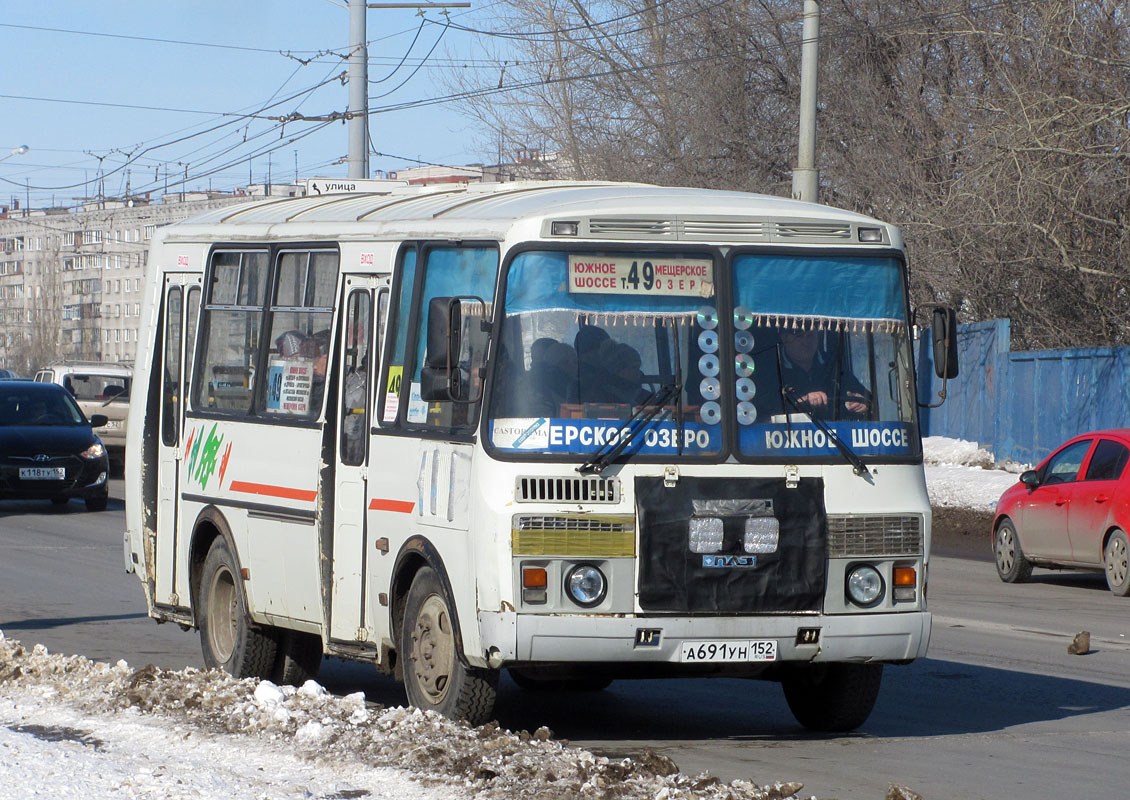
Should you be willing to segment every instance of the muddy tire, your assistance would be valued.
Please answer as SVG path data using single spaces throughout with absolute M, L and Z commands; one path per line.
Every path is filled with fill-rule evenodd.
M 322 663 L 323 651 L 321 638 L 314 634 L 290 630 L 280 630 L 277 635 L 278 641 L 278 656 L 272 680 L 276 683 L 299 686 L 316 677 Z
M 793 666 L 781 682 L 787 703 L 798 722 L 810 730 L 824 732 L 845 732 L 853 730 L 864 723 L 873 709 L 880 688 L 883 664 L 828 663 Z
M 1024 555 L 1015 527 L 1010 519 L 1003 519 L 993 535 L 993 542 L 994 558 L 999 577 L 1003 581 L 1007 583 L 1022 583 L 1027 581 L 1031 575 L 1032 565 Z
M 433 710 L 453 719 L 464 720 L 475 726 L 490 721 L 497 693 L 498 671 L 472 668 L 463 663 L 458 652 L 453 606 L 434 571 L 425 566 L 416 575 L 406 598 L 404 615 L 400 631 L 400 654 L 407 697 L 411 705 L 424 710 Z
M 1104 548 L 1104 571 L 1110 591 L 1116 596 L 1123 597 L 1130 595 L 1130 543 L 1125 532 L 1121 530 L 1114 530 L 1109 537 Z
M 218 536 L 211 545 L 204 561 L 198 594 L 200 611 L 199 618 L 203 659 L 207 668 L 219 668 L 238 678 L 272 678 L 278 655 L 277 633 L 271 629 L 257 625 L 250 620 L 237 564 L 225 540 Z

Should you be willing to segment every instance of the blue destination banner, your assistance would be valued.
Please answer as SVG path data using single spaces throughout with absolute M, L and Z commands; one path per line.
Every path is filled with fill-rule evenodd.
M 833 441 L 812 422 L 794 422 L 793 423 L 755 424 L 740 429 L 740 447 L 742 452 L 748 455 L 814 456 L 837 455 L 838 451 Z M 826 423 L 846 445 L 859 454 L 886 455 L 910 454 L 916 450 L 912 427 L 903 423 L 843 422 Z
M 512 451 L 554 453 L 590 453 L 603 446 L 616 444 L 618 435 L 627 435 L 628 428 L 620 432 L 622 421 L 548 418 L 508 418 L 493 420 L 491 440 L 495 447 Z M 673 420 L 652 421 L 637 434 L 628 447 L 626 452 L 646 454 L 674 454 L 678 452 L 679 428 Z M 718 452 L 721 446 L 719 425 L 709 426 L 694 422 L 685 422 L 682 431 L 684 455 L 697 455 Z

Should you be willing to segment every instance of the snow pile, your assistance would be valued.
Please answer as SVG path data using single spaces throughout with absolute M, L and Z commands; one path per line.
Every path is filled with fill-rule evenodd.
M 926 481 L 931 504 L 935 507 L 962 508 L 988 512 L 994 510 L 1001 494 L 1017 482 L 1016 473 L 1026 467 L 1009 462 L 995 468 L 992 454 L 968 441 L 938 437 L 925 437 L 923 443 Z
M 980 447 L 975 443 L 964 440 L 935 436 L 923 437 L 923 455 L 926 465 L 949 465 L 979 467 L 990 469 L 994 467 L 995 461 L 991 452 Z
M 311 680 L 299 688 L 231 678 L 223 672 L 194 670 L 168 671 L 149 666 L 135 670 L 122 660 L 113 666 L 81 657 L 51 654 L 40 644 L 30 650 L 0 634 L 0 714 L 18 714 L 21 721 L 0 720 L 0 730 L 34 734 L 45 726 L 27 723 L 41 706 L 64 707 L 75 714 L 76 725 L 93 728 L 115 717 L 161 725 L 152 743 L 159 746 L 193 737 L 240 737 L 229 749 L 267 748 L 286 758 L 298 758 L 316 772 L 351 774 L 371 768 L 397 768 L 437 792 L 420 794 L 415 786 L 409 796 L 496 798 L 554 797 L 563 800 L 594 798 L 625 800 L 777 800 L 794 796 L 803 786 L 796 782 L 763 787 L 747 781 L 724 783 L 708 775 L 683 776 L 668 758 L 649 751 L 635 759 L 611 760 L 554 740 L 548 728 L 512 733 L 490 724 L 475 728 L 415 709 L 367 705 L 361 693 L 335 697 Z M 118 786 L 126 795 L 153 798 L 214 796 L 223 786 L 196 786 L 190 776 L 142 771 L 129 787 Z M 55 726 L 64 732 L 57 736 L 95 751 L 116 749 L 80 727 Z M 367 789 L 360 794 L 337 791 L 323 796 L 376 796 Z M 92 792 L 56 782 L 89 798 Z M 310 796 L 309 789 L 297 791 L 293 796 Z M 164 754 L 175 764 L 176 753 Z M 168 736 L 170 726 L 179 735 Z

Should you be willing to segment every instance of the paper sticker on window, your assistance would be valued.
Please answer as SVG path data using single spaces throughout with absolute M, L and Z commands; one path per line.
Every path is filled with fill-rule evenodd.
M 399 404 L 399 396 L 404 366 L 394 365 L 389 366 L 385 401 L 382 421 L 386 423 L 396 422 Z
M 275 359 L 269 363 L 268 379 L 267 410 L 271 412 L 290 414 L 308 414 L 313 376 L 313 365 L 309 360 Z

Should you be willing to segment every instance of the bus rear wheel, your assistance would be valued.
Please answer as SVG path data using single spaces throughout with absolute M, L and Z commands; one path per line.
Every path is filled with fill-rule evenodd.
M 400 633 L 400 648 L 405 688 L 410 704 L 420 709 L 433 710 L 453 719 L 464 720 L 474 726 L 489 721 L 494 707 L 497 691 L 498 671 L 472 668 L 465 665 L 458 654 L 452 606 L 435 572 L 425 566 L 417 573 L 406 597 L 405 610 Z
M 883 664 L 828 663 L 792 666 L 781 682 L 787 702 L 798 723 L 811 730 L 823 732 L 847 732 L 855 729 L 864 723 L 873 709 L 880 688 Z
M 272 678 L 276 683 L 298 686 L 317 677 L 323 657 L 322 639 L 317 635 L 293 630 L 278 629 L 278 658 Z
M 279 651 L 277 640 L 270 630 L 256 625 L 250 620 L 236 562 L 225 540 L 219 536 L 212 542 L 204 561 L 198 595 L 201 601 L 199 621 L 204 664 L 209 668 L 219 668 L 238 678 L 271 678 Z

